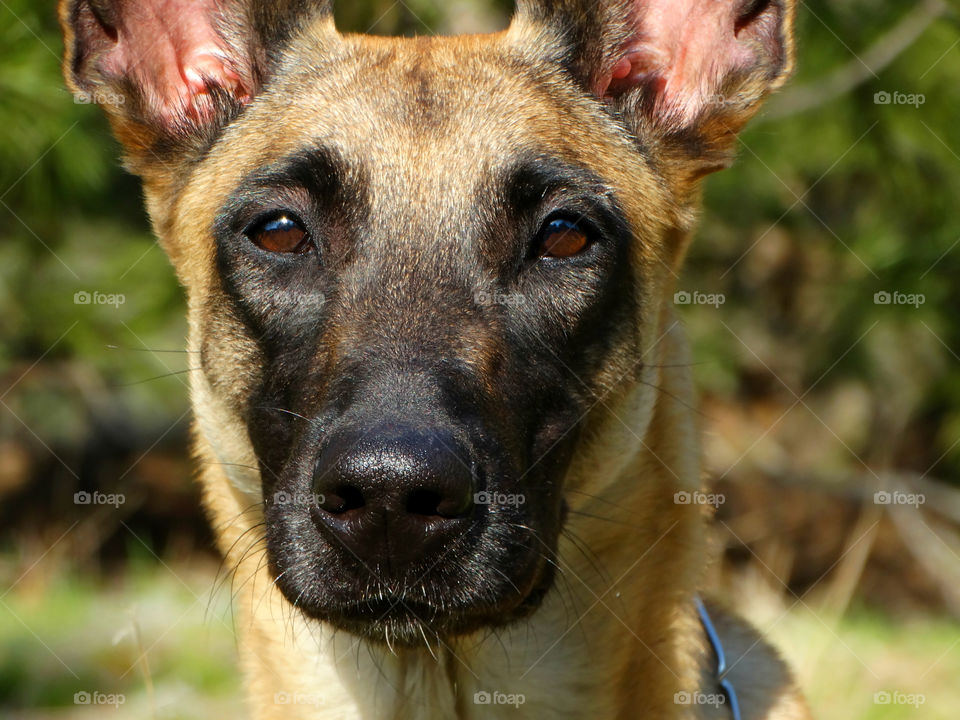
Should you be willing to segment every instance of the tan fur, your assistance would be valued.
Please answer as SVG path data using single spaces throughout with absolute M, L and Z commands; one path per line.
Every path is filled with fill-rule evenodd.
M 697 181 L 704 171 L 684 160 L 666 135 L 652 132 L 650 154 L 661 166 L 654 172 L 596 104 L 574 91 L 568 79 L 541 69 L 540 85 L 507 67 L 525 61 L 519 50 L 539 29 L 527 25 L 489 37 L 403 40 L 334 36 L 329 19 L 322 19 L 288 51 L 288 57 L 315 58 L 325 72 L 288 70 L 233 123 L 205 160 L 187 174 L 144 156 L 143 137 L 129 143 L 134 164 L 144 172 L 152 220 L 189 294 L 190 350 L 204 353 L 210 373 L 194 373 L 195 443 L 205 503 L 227 564 L 234 572 L 239 646 L 255 720 L 511 718 L 696 719 L 729 717 L 727 709 L 677 704 L 677 692 L 716 694 L 712 655 L 693 604 L 708 565 L 707 518 L 700 506 L 675 503 L 674 494 L 701 487 L 688 348 L 669 301 L 697 210 Z M 217 282 L 213 244 L 207 233 L 222 200 L 246 174 L 321 137 L 369 166 L 376 195 L 402 192 L 412 211 L 434 218 L 439 197 L 467 203 L 464 192 L 490 168 L 478 167 L 476 158 L 507 157 L 531 135 L 596 172 L 623 204 L 637 236 L 633 261 L 638 271 L 636 345 L 620 347 L 590 384 L 596 396 L 565 483 L 570 535 L 588 547 L 586 554 L 564 535 L 558 551 L 562 577 L 532 617 L 506 629 L 394 652 L 304 618 L 276 589 L 264 561 L 262 501 L 256 459 L 240 415 L 241 399 L 257 379 L 259 350 L 233 317 L 216 311 Z M 727 613 L 715 608 L 717 624 L 735 668 L 731 676 L 741 695 L 745 720 L 800 720 L 810 715 L 777 654 Z M 418 123 L 403 119 L 421 82 L 445 99 Z M 716 118 L 714 164 L 719 164 L 740 118 Z M 475 692 L 521 693 L 526 701 L 518 707 L 473 704 Z M 466 344 L 461 352 L 479 365 L 485 364 L 482 347 Z M 416 264 L 417 248 L 411 246 L 397 262 Z M 118 134 L 126 138 L 130 128 L 115 118 Z M 283 114 L 283 132 L 275 132 L 274 120 Z M 471 127 L 468 136 L 449 129 Z

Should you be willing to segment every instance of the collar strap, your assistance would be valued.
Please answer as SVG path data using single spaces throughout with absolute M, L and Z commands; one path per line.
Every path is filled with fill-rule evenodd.
M 718 634 L 707 610 L 699 594 L 695 599 L 700 620 L 712 647 L 717 660 L 717 665 L 715 673 L 718 687 L 725 697 L 730 708 L 733 720 L 742 720 L 737 695 L 732 682 L 725 677 L 728 670 L 724 650 Z

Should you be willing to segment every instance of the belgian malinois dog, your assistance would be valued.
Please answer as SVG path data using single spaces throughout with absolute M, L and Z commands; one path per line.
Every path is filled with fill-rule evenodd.
M 254 718 L 604 718 L 806 718 L 805 704 L 776 654 L 748 627 L 700 597 L 709 557 L 705 509 L 676 499 L 701 487 L 688 353 L 672 304 L 673 288 L 697 215 L 700 179 L 730 163 L 738 131 L 791 71 L 793 0 L 521 0 L 509 30 L 484 37 L 389 39 L 337 33 L 328 1 L 315 0 L 65 0 L 61 5 L 69 85 L 104 106 L 132 171 L 142 177 L 153 226 L 188 293 L 196 438 L 205 504 L 227 563 L 234 571 L 240 646 Z

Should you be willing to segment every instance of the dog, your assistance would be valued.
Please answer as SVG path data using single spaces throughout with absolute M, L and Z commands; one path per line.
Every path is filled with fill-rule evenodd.
M 681 500 L 701 483 L 688 349 L 670 300 L 698 212 L 700 180 L 731 163 L 738 131 L 792 72 L 794 0 L 520 0 L 508 30 L 487 36 L 390 39 L 337 33 L 329 3 L 321 0 L 61 0 L 67 85 L 101 103 L 125 152 L 126 167 L 142 178 L 152 226 L 188 293 L 195 439 L 204 503 L 234 581 L 240 651 L 253 718 L 264 719 L 603 718 L 796 720 L 810 715 L 785 665 L 749 626 L 701 595 L 709 556 L 707 510 Z

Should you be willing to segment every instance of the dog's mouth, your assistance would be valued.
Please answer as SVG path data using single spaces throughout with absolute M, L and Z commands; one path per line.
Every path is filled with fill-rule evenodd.
M 537 609 L 553 583 L 552 565 L 547 563 L 526 592 L 520 595 L 514 589 L 498 598 L 457 597 L 451 588 L 436 588 L 432 594 L 426 585 L 420 589 L 431 594 L 430 600 L 407 592 L 381 592 L 357 599 L 338 600 L 330 598 L 318 605 L 300 605 L 300 609 L 309 617 L 323 621 L 335 627 L 372 641 L 398 647 L 413 647 L 432 646 L 451 638 L 465 636 L 491 628 L 501 627 L 526 617 Z
M 406 647 L 412 647 L 437 642 L 441 639 L 471 633 L 489 625 L 491 620 L 482 613 L 472 613 L 464 610 L 456 611 L 442 608 L 434 604 L 406 599 L 399 596 L 385 596 L 347 604 L 338 608 L 326 619 L 338 627 L 359 636 L 379 642 Z
M 413 646 L 450 634 L 448 626 L 453 619 L 434 605 L 397 596 L 383 596 L 346 604 L 337 609 L 330 621 L 339 627 L 352 633 L 392 645 Z
M 469 635 L 486 629 L 505 626 L 534 613 L 553 584 L 555 563 L 546 552 L 534 551 L 531 544 L 511 555 L 483 557 L 476 547 L 497 533 L 483 533 L 479 542 L 436 563 L 434 567 L 397 577 L 378 567 L 373 571 L 363 563 L 336 552 L 325 552 L 321 544 L 306 549 L 303 544 L 287 542 L 280 547 L 268 542 L 268 560 L 277 586 L 292 605 L 305 616 L 372 641 L 406 647 L 423 646 L 424 642 Z
M 405 559 L 411 564 L 398 566 L 357 552 L 359 548 L 348 549 L 316 523 L 309 510 L 293 507 L 267 507 L 267 557 L 276 585 L 295 609 L 307 617 L 374 642 L 401 647 L 415 647 L 511 624 L 535 612 L 554 583 L 556 531 L 535 533 L 532 528 L 543 524 L 517 510 L 498 517 L 490 508 L 477 512 L 468 522 L 465 532 L 413 561 L 409 555 L 392 555 L 386 560 Z

